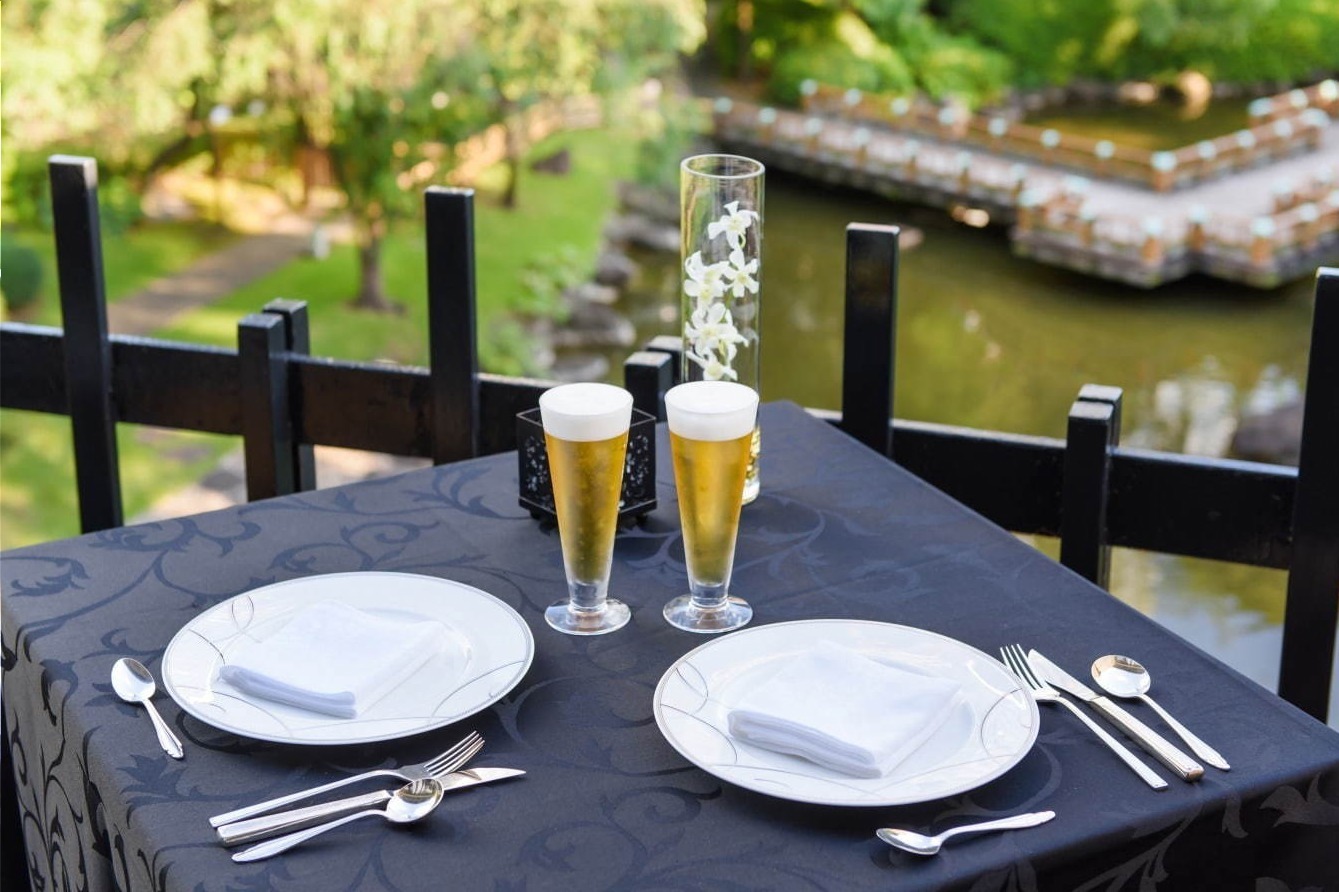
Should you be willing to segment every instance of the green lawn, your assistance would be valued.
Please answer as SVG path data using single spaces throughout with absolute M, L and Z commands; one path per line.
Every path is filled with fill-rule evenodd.
M 494 335 L 518 297 L 525 265 L 568 251 L 593 262 L 604 220 L 615 203 L 615 182 L 630 173 L 637 141 L 629 134 L 590 130 L 555 136 L 532 153 L 540 156 L 564 145 L 572 149 L 572 173 L 558 177 L 524 170 L 517 210 L 507 211 L 496 200 L 504 181 L 496 170 L 480 184 L 476 207 L 476 251 L 481 362 L 488 371 L 512 372 L 504 341 Z M 303 299 L 310 304 L 314 353 L 338 358 L 426 364 L 426 261 L 420 224 L 402 226 L 388 238 L 383 263 L 388 293 L 405 307 L 402 316 L 358 312 L 347 306 L 357 280 L 356 251 L 350 246 L 336 246 L 327 260 L 300 259 L 209 307 L 196 310 L 155 334 L 160 337 L 235 347 L 237 320 L 276 297 Z M 78 534 L 78 527 L 68 419 L 34 413 L 0 411 L 0 549 Z M 144 510 L 160 497 L 201 477 L 238 439 L 122 426 L 119 435 L 122 487 L 127 519 Z M 104 242 L 108 297 L 113 301 L 154 278 L 179 268 L 211 246 L 205 234 L 219 230 L 192 225 L 158 224 Z M 34 321 L 58 324 L 57 300 L 49 298 Z M 21 236 L 53 261 L 49 238 L 44 243 Z
M 531 156 L 542 156 L 564 145 L 572 152 L 572 171 L 563 177 L 533 172 L 525 166 L 519 190 L 519 206 L 513 210 L 502 208 L 497 200 L 503 181 L 495 170 L 477 187 L 475 233 L 481 363 L 485 370 L 513 374 L 521 372 L 509 359 L 506 339 L 497 333 L 521 295 L 522 272 L 527 265 L 569 251 L 592 263 L 605 219 L 615 205 L 615 182 L 631 172 L 636 143 L 630 135 L 607 131 L 584 131 L 557 135 L 534 149 Z M 383 264 L 387 293 L 405 309 L 402 315 L 370 313 L 349 307 L 357 280 L 357 255 L 353 246 L 337 245 L 326 260 L 303 258 L 207 307 L 191 312 L 157 333 L 161 337 L 234 347 L 237 321 L 276 297 L 306 300 L 310 306 L 313 353 L 342 359 L 385 360 L 420 365 L 427 363 L 426 258 L 421 224 L 399 226 L 385 241 Z

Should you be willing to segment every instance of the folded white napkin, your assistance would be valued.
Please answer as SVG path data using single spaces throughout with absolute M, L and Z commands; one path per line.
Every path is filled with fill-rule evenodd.
M 380 617 L 337 602 L 317 602 L 298 610 L 283 627 L 266 639 L 239 649 L 220 670 L 220 677 L 245 694 L 341 718 L 354 718 L 389 692 L 442 649 L 447 637 L 447 628 L 435 621 L 407 622 Z
M 961 697 L 960 685 L 952 680 L 933 678 L 885 665 L 835 643 L 821 640 L 811 649 L 793 659 L 768 680 L 748 690 L 727 714 L 729 733 L 742 741 L 773 751 L 800 756 L 818 764 L 849 775 L 873 779 L 885 775 L 916 750 L 944 723 Z

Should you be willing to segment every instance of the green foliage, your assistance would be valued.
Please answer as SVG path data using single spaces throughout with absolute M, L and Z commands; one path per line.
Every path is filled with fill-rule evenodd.
M 640 184 L 677 194 L 680 161 L 692 152 L 693 143 L 706 129 L 706 120 L 695 103 L 680 102 L 667 98 L 662 100 L 658 111 L 646 125 L 645 132 L 639 139 L 634 163 L 633 180 Z
M 39 153 L 10 149 L 2 153 L 5 159 L 3 188 L 4 196 L 3 211 L 5 223 L 18 224 L 26 227 L 50 230 L 51 218 L 48 171 L 46 159 Z
M 1080 76 L 1112 80 L 1132 78 L 1163 80 L 1187 70 L 1201 71 L 1212 80 L 1235 82 L 1303 79 L 1335 67 L 1334 47 L 1339 44 L 1339 5 L 1330 0 L 1086 0 L 1082 4 L 1051 0 L 953 0 L 950 19 L 954 26 L 1005 53 L 1014 61 L 1020 85 L 1061 84 Z
M 563 298 L 564 291 L 585 281 L 591 272 L 590 258 L 584 255 L 574 245 L 566 244 L 555 251 L 538 256 L 524 266 L 520 275 L 521 289 L 511 303 L 511 310 L 518 315 L 562 321 L 569 315 L 570 309 Z
M 918 89 L 936 97 L 953 97 L 974 106 L 993 98 L 1008 84 L 1013 71 L 1005 55 L 980 45 L 969 33 L 953 33 L 925 11 L 925 0 L 858 0 L 848 3 L 795 0 L 756 0 L 756 21 L 751 50 L 755 61 L 770 68 L 769 90 L 780 102 L 798 103 L 800 83 L 808 79 L 879 93 L 908 93 Z
M 34 304 L 40 298 L 43 282 L 43 271 L 41 259 L 36 251 L 16 241 L 12 234 L 6 233 L 0 240 L 0 287 L 6 307 L 11 311 L 19 311 Z
M 50 192 L 47 156 L 32 151 L 11 151 L 12 161 L 5 169 L 4 192 L 5 196 L 4 221 L 31 229 L 49 230 L 51 226 Z M 119 235 L 138 223 L 143 217 L 139 194 L 129 177 L 114 170 L 100 167 L 98 189 L 101 228 L 105 234 Z
M 860 89 L 867 92 L 898 93 L 911 91 L 915 84 L 913 73 L 902 55 L 892 47 L 880 41 L 865 22 L 852 12 L 841 12 L 832 21 L 831 31 L 813 43 L 799 46 L 778 53 L 769 86 L 771 93 L 781 102 L 792 104 L 799 102 L 801 84 L 808 79 Z

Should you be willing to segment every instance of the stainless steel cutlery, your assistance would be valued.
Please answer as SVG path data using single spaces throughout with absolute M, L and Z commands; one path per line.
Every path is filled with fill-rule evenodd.
M 111 674 L 111 680 L 114 691 L 123 701 L 143 704 L 148 712 L 153 724 L 160 744 L 166 753 L 174 759 L 182 759 L 184 755 L 182 744 L 160 716 L 152 702 L 152 698 L 156 692 L 156 683 L 148 669 L 138 661 L 130 658 L 121 658 L 114 664 Z
M 424 762 L 395 768 L 376 769 L 316 787 L 272 799 L 209 818 L 211 826 L 216 827 L 254 817 L 290 804 L 368 779 L 379 777 L 394 777 L 406 781 L 430 779 L 435 780 L 460 768 L 483 747 L 483 738 L 474 731 L 453 747 L 434 758 Z
M 892 846 L 918 855 L 929 856 L 936 854 L 948 838 L 964 834 L 1034 827 L 1052 820 L 1055 816 L 1054 811 L 1042 811 L 954 827 L 933 836 L 929 836 L 912 831 L 895 828 L 882 828 L 876 831 L 878 838 Z
M 393 798 L 393 791 L 380 790 L 319 805 L 295 809 L 223 825 L 216 829 L 225 845 L 238 845 L 253 842 L 273 835 L 291 832 L 315 823 L 345 816 L 352 813 L 385 804 Z M 478 785 L 525 775 L 523 770 L 507 768 L 484 767 L 457 771 L 438 778 L 445 794 Z
M 394 791 L 389 797 L 384 808 L 368 808 L 323 824 L 260 843 L 233 855 L 232 860 L 239 863 L 264 859 L 283 852 L 311 838 L 361 818 L 375 816 L 397 824 L 410 823 L 421 819 L 431 813 L 443 799 L 443 787 L 437 779 L 431 777 L 413 781 Z
M 1096 659 L 1091 668 L 1091 674 L 1099 686 L 1112 696 L 1138 699 L 1154 710 L 1158 715 L 1190 748 L 1193 753 L 1210 765 L 1224 771 L 1230 770 L 1230 765 L 1220 753 L 1186 728 L 1146 694 L 1151 687 L 1151 676 L 1141 664 L 1129 657 L 1120 655 L 1109 655 Z
M 1068 709 L 1108 746 L 1118 757 L 1152 788 L 1158 790 L 1167 789 L 1168 783 L 1074 704 L 1065 698 L 1054 688 L 1038 677 L 1029 664 L 1021 647 L 1015 644 L 1002 647 L 1001 652 L 1004 663 L 1024 685 L 1038 702 L 1058 704 Z
M 1041 678 L 1063 691 L 1086 702 L 1137 742 L 1142 747 L 1184 780 L 1195 781 L 1203 777 L 1204 767 L 1151 728 L 1107 697 L 1099 695 L 1033 648 L 1028 654 L 1028 663 Z

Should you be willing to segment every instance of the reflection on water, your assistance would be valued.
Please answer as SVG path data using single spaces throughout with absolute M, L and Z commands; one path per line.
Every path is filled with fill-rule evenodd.
M 1162 100 L 1144 105 L 1114 103 L 1078 103 L 1044 111 L 1027 118 L 1025 122 L 1033 126 L 1054 128 L 1063 132 L 1099 139 L 1109 139 L 1121 144 L 1152 151 L 1176 149 L 1202 140 L 1215 138 L 1249 126 L 1248 99 L 1219 99 L 1195 108 L 1173 100 Z
M 845 225 L 854 221 L 915 226 L 925 234 L 922 246 L 901 255 L 896 406 L 897 417 L 1037 435 L 1063 437 L 1068 409 L 1084 382 L 1123 387 L 1125 444 L 1221 456 L 1244 407 L 1256 409 L 1294 393 L 1304 376 L 1310 320 L 1310 282 L 1300 282 L 1273 292 L 1260 292 L 1201 277 L 1142 292 L 1013 258 L 1003 233 L 957 225 L 941 212 L 903 205 L 772 174 L 768 183 L 763 270 L 763 397 L 837 409 L 840 398 Z M 1120 596 L 1263 684 L 1275 684 L 1285 576 L 1276 571 L 1125 551 L 1115 562 L 1114 591 Z M 677 257 L 644 256 L 639 290 L 624 302 L 642 338 L 677 331 Z

